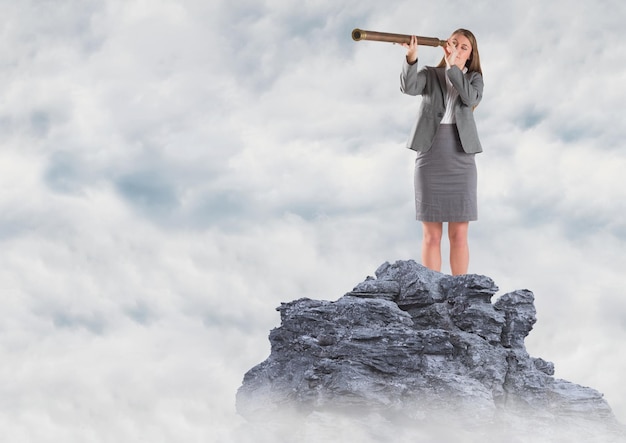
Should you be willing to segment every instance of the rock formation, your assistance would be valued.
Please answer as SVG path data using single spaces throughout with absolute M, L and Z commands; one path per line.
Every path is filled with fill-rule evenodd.
M 384 263 L 375 273 L 336 301 L 301 299 L 280 305 L 281 326 L 270 332 L 271 354 L 266 360 L 248 371 L 237 394 L 237 412 L 252 423 L 278 422 L 289 414 L 291 424 L 296 421 L 301 432 L 315 423 L 318 428 L 346 428 L 345 419 L 375 441 L 388 441 L 371 437 L 389 431 L 412 439 L 418 434 L 428 441 L 489 441 L 562 441 L 626 441 L 626 434 L 601 394 L 593 389 L 554 378 L 554 364 L 528 355 L 523 342 L 536 321 L 533 292 L 520 290 L 502 295 L 492 304 L 491 299 L 499 289 L 490 278 L 478 275 L 450 276 L 431 271 L 412 261 L 399 261 L 394 264 Z

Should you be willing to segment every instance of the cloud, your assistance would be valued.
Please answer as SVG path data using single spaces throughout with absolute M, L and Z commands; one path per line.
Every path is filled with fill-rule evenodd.
M 527 287 L 536 293 L 539 320 L 527 343 L 532 354 L 555 362 L 558 376 L 601 390 L 623 422 L 626 411 L 620 379 L 625 363 L 615 351 L 624 340 L 624 293 L 620 280 L 626 237 L 622 172 L 624 168 L 623 73 L 620 2 L 477 4 L 468 9 L 461 1 L 385 4 L 365 1 L 292 3 L 276 0 L 262 2 L 142 1 L 69 2 L 57 4 L 27 1 L 4 8 L 1 73 L 3 89 L 0 117 L 0 237 L 4 319 L 0 323 L 4 379 L 2 428 L 12 441 L 136 441 L 147 436 L 156 442 L 230 435 L 229 428 L 242 423 L 234 412 L 234 394 L 244 373 L 268 354 L 267 333 L 280 322 L 275 306 L 298 297 L 337 299 L 387 260 L 419 258 L 419 225 L 413 220 L 412 153 L 403 147 L 420 100 L 400 94 L 398 76 L 404 48 L 375 42 L 352 42 L 352 27 L 442 37 L 463 25 L 478 36 L 485 75 L 485 98 L 475 112 L 485 152 L 478 157 L 480 220 L 471 226 L 472 271 L 492 276 L 503 292 Z M 436 64 L 442 55 L 437 48 L 420 48 L 420 64 Z

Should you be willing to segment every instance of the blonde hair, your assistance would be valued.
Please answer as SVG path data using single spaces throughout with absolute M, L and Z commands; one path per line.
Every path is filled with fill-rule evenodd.
M 479 72 L 482 76 L 482 70 L 480 62 L 480 58 L 476 39 L 472 32 L 466 29 L 460 28 L 453 32 L 450 38 L 457 34 L 460 34 L 466 37 L 470 42 L 472 48 L 472 52 L 465 65 L 469 72 Z M 439 67 L 445 67 L 446 65 L 445 57 L 444 56 L 438 66 Z

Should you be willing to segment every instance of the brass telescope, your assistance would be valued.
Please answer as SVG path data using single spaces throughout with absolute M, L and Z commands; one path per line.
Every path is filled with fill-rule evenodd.
M 411 35 L 389 33 L 372 31 L 363 30 L 356 28 L 352 32 L 352 39 L 356 41 L 367 40 L 402 44 L 403 43 L 410 44 Z M 432 37 L 428 37 L 416 36 L 418 45 L 430 46 L 434 47 L 446 45 L 447 41 Z

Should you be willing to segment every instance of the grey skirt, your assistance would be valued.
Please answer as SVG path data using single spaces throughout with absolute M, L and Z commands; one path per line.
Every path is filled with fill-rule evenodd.
M 463 151 L 456 124 L 441 124 L 430 150 L 423 153 L 419 151 L 416 159 L 414 180 L 415 188 L 416 220 L 431 222 L 463 222 L 477 220 L 477 171 L 475 161 L 475 154 L 468 154 Z

